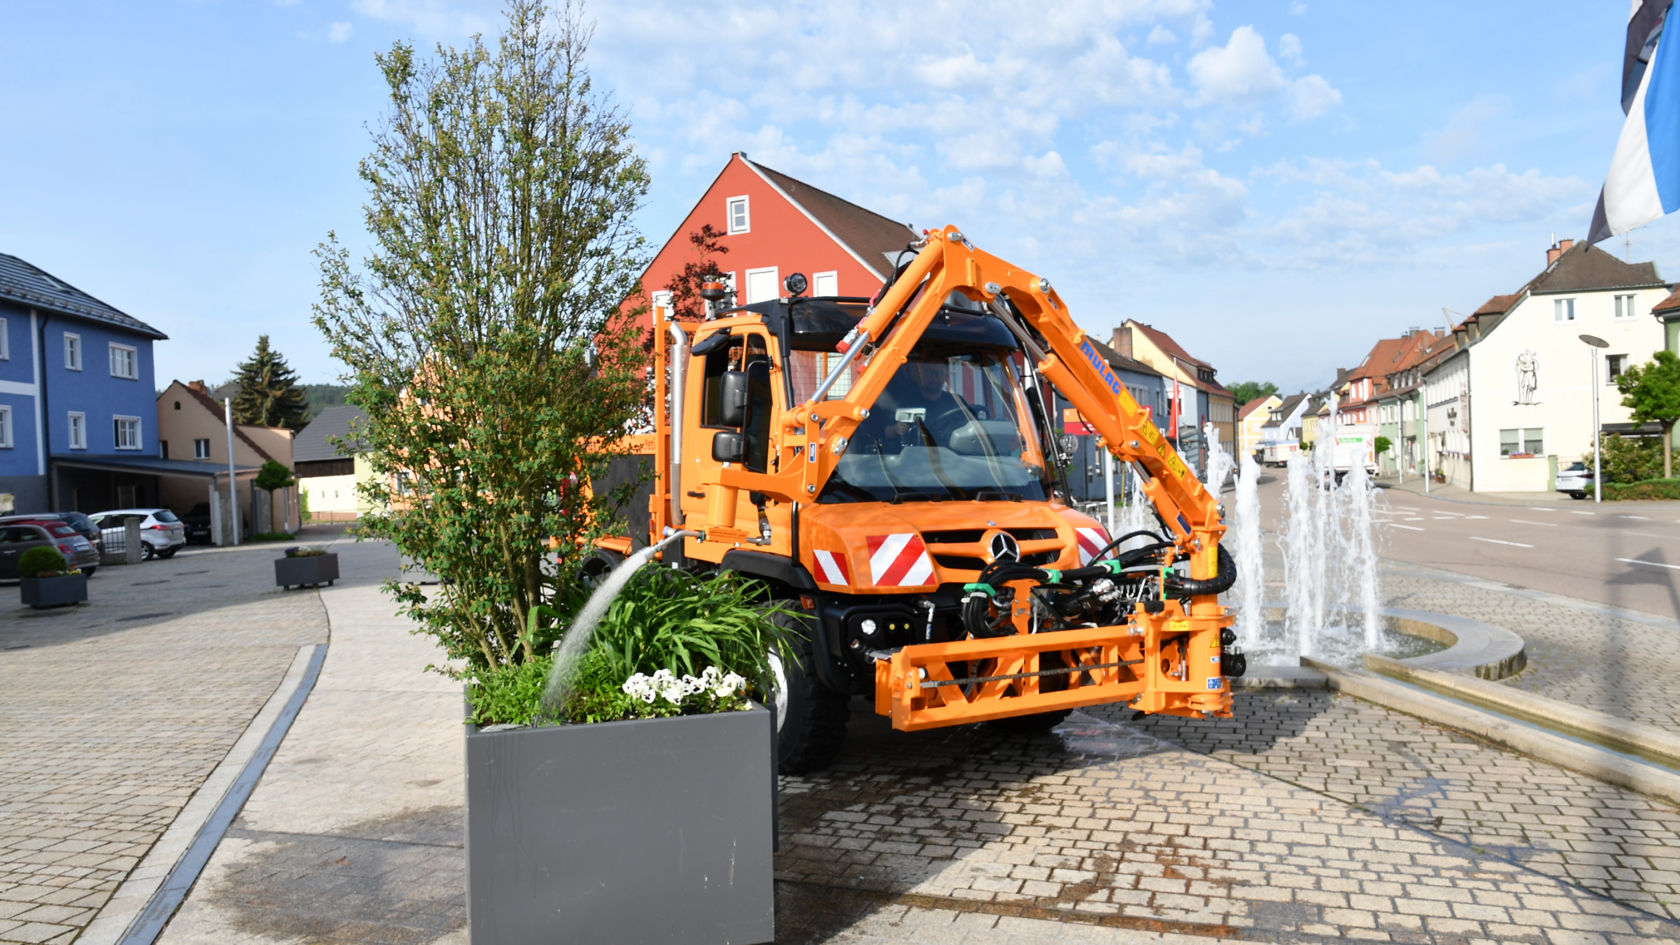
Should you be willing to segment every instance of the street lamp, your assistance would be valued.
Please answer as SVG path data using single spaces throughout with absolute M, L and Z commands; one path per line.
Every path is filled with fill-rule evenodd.
M 1596 351 L 1588 350 L 1591 361 L 1591 380 L 1593 409 L 1594 503 L 1601 502 L 1602 489 L 1600 456 L 1601 438 L 1598 403 L 1599 386 L 1598 373 L 1598 355 Z M 1580 334 L 1578 338 L 1592 349 L 1606 349 L 1610 344 L 1603 339 L 1589 334 Z

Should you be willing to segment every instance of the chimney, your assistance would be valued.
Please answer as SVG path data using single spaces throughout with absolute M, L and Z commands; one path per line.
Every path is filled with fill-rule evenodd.
M 202 380 L 196 380 L 187 382 L 186 386 L 192 391 L 203 394 L 208 392 Z
M 1131 333 L 1127 326 L 1123 325 L 1112 330 L 1110 346 L 1121 355 L 1133 359 Z
M 1559 245 L 1560 249 L 1564 252 L 1569 251 L 1575 243 L 1575 239 L 1563 239 Z
M 1564 250 L 1555 241 L 1547 251 L 1546 258 L 1548 268 L 1554 264 L 1562 254 Z

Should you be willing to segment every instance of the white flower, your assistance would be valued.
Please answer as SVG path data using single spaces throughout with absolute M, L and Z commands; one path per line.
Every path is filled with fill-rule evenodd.
M 745 679 L 736 673 L 731 672 L 723 676 L 713 691 L 715 696 L 721 699 L 733 696 L 744 687 Z

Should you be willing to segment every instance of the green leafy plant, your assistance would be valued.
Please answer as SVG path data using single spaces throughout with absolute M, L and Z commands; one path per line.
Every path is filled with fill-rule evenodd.
M 1606 484 L 1639 482 L 1663 477 L 1662 443 L 1659 438 L 1626 436 L 1606 433 L 1600 440 L 1600 464 L 1603 480 Z M 1589 451 L 1580 458 L 1589 469 L 1593 463 L 1593 454 Z
M 269 493 L 270 507 L 269 523 L 277 531 L 284 531 L 277 527 L 274 505 L 276 493 L 297 483 L 289 467 L 273 459 L 264 462 L 255 479 L 255 485 Z
M 1374 441 L 1374 450 L 1376 455 L 1381 455 L 1389 451 L 1392 445 L 1392 441 L 1389 437 L 1378 435 Z
M 1680 499 L 1680 478 L 1669 478 L 1665 479 L 1653 479 L 1630 483 L 1620 483 L 1606 482 L 1604 486 L 1603 498 L 1610 501 L 1623 500 L 1635 500 Z
M 1662 432 L 1662 478 L 1673 477 L 1672 452 L 1673 448 L 1672 431 L 1680 416 L 1680 355 L 1668 350 L 1657 350 L 1649 362 L 1629 368 L 1616 378 L 1616 386 L 1623 395 L 1622 405 L 1630 408 L 1630 419 L 1637 423 L 1657 422 Z
M 798 650 L 796 632 L 780 616 L 789 609 L 782 603 L 765 603 L 762 584 L 729 572 L 700 579 L 682 571 L 648 566 L 635 577 L 614 600 L 593 631 L 590 646 L 574 669 L 560 721 L 580 723 L 715 712 L 747 707 L 749 696 L 766 697 L 769 691 L 769 656 L 774 651 L 789 661 Z M 479 724 L 529 724 L 539 719 L 544 688 L 552 663 L 547 651 L 560 639 L 582 601 L 581 594 L 569 595 L 560 607 L 536 609 L 521 640 L 542 647 L 545 654 L 524 663 L 477 671 L 467 693 L 473 710 L 469 720 Z
M 55 547 L 39 546 L 27 550 L 18 558 L 18 571 L 21 578 L 51 577 L 67 573 L 67 560 Z
M 312 546 L 299 546 L 286 549 L 283 555 L 288 558 L 309 557 L 321 556 L 326 554 L 325 550 L 321 548 Z

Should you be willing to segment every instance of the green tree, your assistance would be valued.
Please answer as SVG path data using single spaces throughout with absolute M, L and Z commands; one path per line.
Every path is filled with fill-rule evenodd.
M 1239 408 L 1255 399 L 1270 396 L 1277 394 L 1278 389 L 1273 382 L 1243 381 L 1229 387 Z
M 1374 454 L 1379 455 L 1388 452 L 1392 445 L 1391 439 L 1385 436 L 1378 436 L 1374 439 Z
M 463 49 L 440 48 L 429 62 L 401 42 L 377 58 L 390 95 L 387 114 L 358 170 L 369 195 L 363 211 L 372 249 L 357 267 L 333 235 L 317 249 L 323 284 L 314 319 L 354 379 L 349 399 L 368 414 L 357 435 L 378 477 L 362 491 L 378 510 L 365 519 L 364 533 L 385 539 L 443 582 L 427 594 L 414 585 L 386 584 L 407 614 L 471 672 L 526 662 L 553 640 L 524 634 L 532 608 L 553 603 L 577 568 L 590 549 L 588 538 L 610 522 L 629 489 L 605 496 L 586 487 L 609 463 L 607 438 L 647 413 L 638 332 L 620 329 L 646 309 L 619 314 L 621 303 L 639 297 L 646 244 L 630 223 L 648 188 L 647 168 L 631 147 L 629 122 L 591 83 L 584 59 L 590 32 L 570 4 L 553 17 L 540 0 L 510 0 L 505 30 L 492 50 L 477 36 Z
M 255 485 L 269 493 L 270 503 L 270 532 L 279 532 L 283 530 L 276 521 L 274 504 L 276 492 L 294 485 L 296 481 L 288 467 L 278 461 L 269 459 L 261 466 L 255 479 Z
M 233 381 L 239 385 L 239 392 L 231 399 L 235 423 L 273 427 L 278 426 L 294 430 L 301 429 L 307 422 L 308 400 L 298 385 L 298 379 L 281 354 L 270 347 L 269 335 L 260 335 L 252 357 L 239 365 Z
M 1680 356 L 1669 350 L 1655 351 L 1652 361 L 1626 369 L 1616 380 L 1618 390 L 1623 394 L 1622 404 L 1631 410 L 1631 419 L 1636 423 L 1658 422 L 1662 432 L 1663 478 L 1672 478 L 1673 427 L 1680 418 Z

